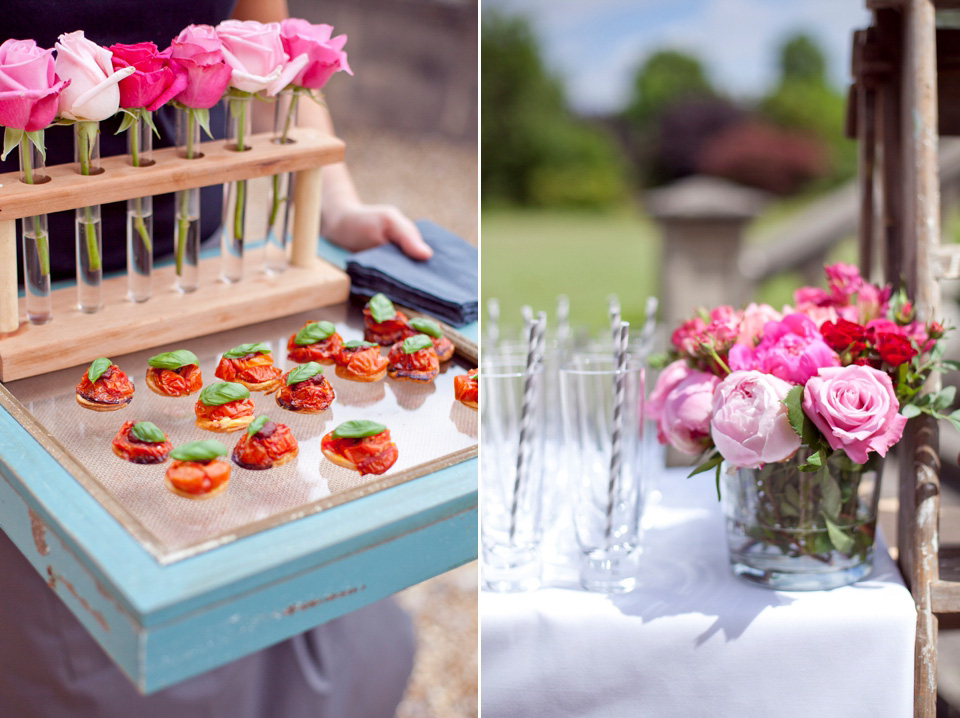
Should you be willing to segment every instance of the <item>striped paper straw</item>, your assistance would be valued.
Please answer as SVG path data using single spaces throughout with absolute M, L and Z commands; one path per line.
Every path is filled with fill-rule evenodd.
M 621 453 L 623 414 L 623 406 L 625 402 L 625 376 L 629 331 L 629 322 L 621 322 L 615 344 L 616 373 L 615 378 L 615 393 L 613 411 L 613 422 L 611 452 L 605 534 L 608 550 L 612 531 L 612 518 L 617 490 L 617 484 L 621 469 Z
M 558 345 L 563 348 L 569 334 L 569 315 L 570 307 L 569 298 L 565 295 L 559 295 L 557 298 L 557 308 L 556 312 L 557 324 L 557 335 Z
M 615 294 L 608 295 L 608 307 L 610 319 L 611 332 L 613 341 L 614 353 L 618 344 L 621 322 L 621 307 L 618 296 Z
M 533 432 L 533 407 L 536 396 L 536 390 L 534 378 L 535 370 L 540 359 L 546 322 L 546 316 L 541 311 L 538 322 L 527 322 L 527 352 L 520 422 L 520 430 L 513 498 L 511 507 L 510 531 L 509 535 L 511 544 L 515 538 L 517 514 L 521 493 L 529 467 L 527 457 L 529 446 Z
M 658 301 L 657 297 L 652 296 L 647 298 L 645 310 L 645 322 L 641 332 L 641 345 L 644 349 L 648 349 L 653 338 L 653 335 L 656 329 L 656 315 L 658 308 Z
M 498 299 L 494 298 L 490 298 L 487 303 L 488 313 L 488 320 L 487 333 L 492 347 L 499 343 L 500 329 L 499 325 L 500 321 L 500 307 Z
M 534 322 L 534 313 L 532 307 L 529 305 L 523 305 L 521 308 L 521 314 L 523 318 L 524 322 L 527 327 Z

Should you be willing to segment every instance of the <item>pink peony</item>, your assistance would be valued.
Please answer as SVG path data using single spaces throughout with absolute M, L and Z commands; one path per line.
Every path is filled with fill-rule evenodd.
M 865 283 L 861 276 L 857 266 L 840 262 L 823 267 L 834 299 L 841 304 L 849 304 L 853 295 L 857 293 Z
M 325 24 L 312 24 L 305 20 L 297 18 L 289 18 L 281 21 L 281 39 L 284 49 L 292 61 L 302 55 L 307 55 L 307 63 L 292 80 L 292 84 L 310 89 L 321 89 L 335 72 L 342 70 L 351 75 L 353 74 L 347 62 L 347 56 L 343 49 L 347 39 L 346 35 L 332 36 L 333 27 Z
M 702 332 L 706 327 L 706 323 L 699 317 L 695 317 L 685 322 L 672 333 L 671 341 L 675 348 L 682 354 L 693 355 L 698 349 L 702 336 Z
M 846 367 L 824 367 L 808 381 L 804 389 L 803 408 L 806 414 L 823 434 L 832 449 L 845 451 L 851 460 L 860 464 L 867 463 L 869 450 L 884 456 L 888 449 L 899 441 L 908 420 L 899 413 L 899 407 L 890 378 L 886 373 L 868 366 L 851 365 Z
M 173 98 L 186 107 L 192 109 L 208 109 L 217 103 L 225 92 L 233 71 L 225 62 L 222 50 L 222 44 L 214 28 L 208 25 L 189 25 L 172 41 L 170 49 L 171 60 L 180 66 L 186 73 L 187 80 L 185 89 Z
M 764 326 L 769 322 L 782 320 L 782 314 L 768 304 L 750 303 L 743 312 L 737 343 L 752 347 L 762 339 Z
M 118 113 L 120 100 L 119 82 L 136 71 L 132 66 L 115 70 L 112 63 L 112 52 L 85 38 L 83 30 L 59 36 L 56 46 L 57 54 L 55 64 L 57 74 L 62 78 L 70 80 L 70 84 L 65 87 L 59 98 L 59 112 L 64 118 L 82 121 L 102 121 Z
M 731 349 L 728 361 L 731 370 L 735 371 L 756 369 L 796 384 L 803 384 L 822 367 L 840 365 L 839 357 L 824 341 L 812 320 L 802 314 L 787 314 L 780 322 L 770 322 L 765 326 L 763 339 L 755 349 L 739 344 Z
M 119 82 L 120 107 L 127 109 L 144 108 L 150 111 L 156 110 L 185 89 L 187 82 L 186 72 L 176 63 L 171 63 L 169 59 L 170 51 L 160 52 L 155 44 L 150 41 L 133 44 L 114 44 L 108 49 L 113 53 L 112 60 L 114 69 L 133 67 L 135 72 Z
M 691 370 L 690 375 L 675 385 L 665 398 L 658 424 L 658 436 L 661 443 L 669 443 L 680 451 L 690 454 L 698 454 L 710 445 L 710 424 L 713 393 L 720 380 L 713 374 Z
M 275 95 L 289 84 L 306 65 L 309 57 L 302 55 L 290 60 L 281 43 L 279 23 L 262 23 L 255 21 L 226 20 L 217 25 L 216 32 L 222 43 L 222 50 L 226 63 L 232 68 L 230 86 L 243 92 L 254 93 L 263 91 L 269 96 Z
M 10 39 L 0 44 L 0 126 L 31 132 L 42 130 L 53 121 L 57 113 L 59 95 L 70 80 L 61 81 L 56 77 L 53 50 L 39 48 L 34 40 L 20 40 Z
M 724 459 L 737 467 L 758 468 L 767 463 L 782 461 L 795 453 L 800 445 L 800 438 L 790 425 L 784 400 L 792 387 L 790 383 L 776 377 L 756 371 L 738 371 L 727 376 L 717 387 L 713 396 L 711 430 L 714 443 Z
M 678 384 L 689 376 L 694 370 L 690 369 L 685 360 L 680 359 L 671 363 L 660 372 L 655 385 L 646 402 L 645 407 L 647 418 L 658 422 L 667 396 Z

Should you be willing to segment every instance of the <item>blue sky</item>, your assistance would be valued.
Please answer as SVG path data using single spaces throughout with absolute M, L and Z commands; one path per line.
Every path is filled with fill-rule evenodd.
M 483 9 L 527 16 L 532 21 L 550 70 L 563 80 L 573 108 L 586 113 L 602 113 L 620 109 L 625 102 L 633 72 L 651 53 L 666 47 L 688 51 L 701 58 L 715 86 L 737 97 L 758 96 L 767 90 L 777 78 L 777 49 L 785 36 L 801 30 L 815 37 L 827 55 L 829 75 L 838 88 L 849 82 L 849 49 L 853 30 L 869 25 L 869 15 L 862 0 L 482 0 Z

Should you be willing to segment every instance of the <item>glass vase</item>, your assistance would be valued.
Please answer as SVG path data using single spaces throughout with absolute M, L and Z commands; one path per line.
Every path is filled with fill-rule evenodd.
M 52 303 L 50 291 L 50 249 L 47 214 L 21 218 L 21 235 L 23 254 L 25 302 L 28 321 L 33 324 L 44 324 L 52 318 Z M 21 172 L 20 181 L 29 184 L 38 184 L 47 181 L 44 153 L 36 146 L 43 147 L 45 133 L 41 130 L 36 133 L 31 133 L 37 141 L 36 145 L 26 134 L 21 140 L 19 147 L 19 155 Z
M 142 302 L 150 298 L 152 290 L 153 248 L 153 228 L 152 197 L 132 198 L 127 201 L 127 224 L 126 229 L 127 255 L 128 296 L 131 301 Z M 146 110 L 141 110 L 127 132 L 127 146 L 131 164 L 136 167 L 145 167 L 153 164 L 152 155 L 153 134 L 151 124 L 144 116 L 151 114 Z
M 285 173 L 272 176 L 265 254 L 265 272 L 274 274 L 281 273 L 286 269 L 288 261 L 287 252 L 288 239 L 292 229 L 292 211 L 293 183 L 294 177 L 292 173 Z M 290 137 L 290 131 L 297 126 L 297 116 L 300 94 L 299 89 L 288 89 L 280 92 L 277 96 L 275 107 L 274 130 L 273 142 L 279 144 L 288 144 L 296 141 Z
M 811 590 L 828 589 L 850 584 L 867 576 L 872 570 L 882 460 L 874 454 L 865 465 L 854 464 L 842 451 L 833 452 L 823 468 L 805 473 L 799 468 L 810 455 L 804 446 L 792 459 L 766 465 L 759 469 L 742 469 L 724 474 L 722 496 L 731 566 L 735 575 L 753 583 L 778 590 Z
M 223 195 L 223 208 L 221 234 L 221 278 L 228 283 L 238 282 L 242 277 L 244 249 L 246 234 L 247 180 L 239 180 L 225 184 Z M 251 111 L 250 102 L 253 95 L 234 92 L 226 96 L 228 104 L 226 142 L 227 148 L 234 151 L 244 151 L 249 149 L 248 139 L 251 132 Z
M 91 313 L 98 311 L 102 305 L 101 219 L 100 204 L 77 209 L 75 215 L 76 261 L 76 270 L 78 294 L 78 306 L 82 312 Z M 101 173 L 100 160 L 99 123 L 82 121 L 75 124 L 75 158 L 78 172 L 83 175 L 93 175 Z
M 199 285 L 200 229 L 200 188 L 193 188 L 175 192 L 175 231 L 176 288 L 183 293 L 195 291 Z M 201 158 L 204 154 L 200 151 L 201 125 L 196 116 L 196 110 L 181 107 L 177 109 L 176 130 L 176 143 L 180 157 L 192 160 Z

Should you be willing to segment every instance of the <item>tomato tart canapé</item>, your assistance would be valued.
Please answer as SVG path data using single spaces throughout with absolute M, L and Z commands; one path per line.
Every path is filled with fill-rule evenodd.
M 121 409 L 128 405 L 132 400 L 135 388 L 128 376 L 107 358 L 102 357 L 93 361 L 76 387 L 76 399 L 79 406 L 96 411 L 113 411 Z
M 238 345 L 223 354 L 214 375 L 224 381 L 241 383 L 251 391 L 263 391 L 269 393 L 279 388 L 282 370 L 274 366 L 270 348 L 262 342 Z
M 380 354 L 380 348 L 378 344 L 372 342 L 353 340 L 343 344 L 337 358 L 336 375 L 341 378 L 361 382 L 377 382 L 386 376 L 388 360 Z
M 138 464 L 152 464 L 165 462 L 173 448 L 164 432 L 151 422 L 147 421 L 126 421 L 114 438 L 112 444 L 113 453 L 122 459 Z
M 472 369 L 465 374 L 454 376 L 454 386 L 455 398 L 466 406 L 475 410 L 478 410 L 478 393 L 479 395 L 478 381 L 479 369 Z
M 165 486 L 178 496 L 191 499 L 206 499 L 222 493 L 226 488 L 230 478 L 231 466 L 218 458 L 227 454 L 227 448 L 220 442 L 213 439 L 186 443 L 175 448 L 170 455 L 174 459 L 165 476 Z
M 319 413 L 326 410 L 331 404 L 335 398 L 334 390 L 323 374 L 321 365 L 316 362 L 310 362 L 292 369 L 283 376 L 283 384 L 275 395 L 276 402 L 281 408 L 302 413 Z
M 395 463 L 398 457 L 397 446 L 392 442 L 388 428 L 376 422 L 365 420 L 352 420 L 343 423 L 322 438 L 321 447 L 324 456 L 339 466 L 358 471 L 362 474 L 383 474 Z
M 391 301 L 383 293 L 378 293 L 371 298 L 363 310 L 364 322 L 364 338 L 368 341 L 375 342 L 383 346 L 390 346 L 404 337 L 407 325 L 407 317 L 395 308 Z
M 295 334 L 289 338 L 287 345 L 289 359 L 298 363 L 314 362 L 332 365 L 336 363 L 336 358 L 343 343 L 341 336 L 337 333 L 333 324 L 327 321 L 308 322 Z
M 252 470 L 263 470 L 278 467 L 291 461 L 298 456 L 298 445 L 289 428 L 285 425 L 273 422 L 266 416 L 259 416 L 252 423 L 236 445 L 232 453 L 232 459 L 240 467 Z
M 393 345 L 389 354 L 387 372 L 392 379 L 406 381 L 414 381 L 424 383 L 432 382 L 439 372 L 439 361 L 431 338 L 424 334 L 417 334 Z
M 436 353 L 440 362 L 444 362 L 449 360 L 454 356 L 455 348 L 451 340 L 444 336 L 442 329 L 438 322 L 424 317 L 417 317 L 409 320 L 407 330 L 404 335 L 405 338 L 419 333 L 428 335 L 432 339 Z
M 198 359 L 194 353 L 184 349 L 181 349 L 152 356 L 148 361 L 150 367 L 146 373 L 146 384 L 150 390 L 162 396 L 177 397 L 191 395 L 201 390 L 203 381 Z
M 250 398 L 250 391 L 242 384 L 231 382 L 219 382 L 211 385 L 203 389 L 195 406 L 196 424 L 199 428 L 217 432 L 231 432 L 245 429 L 253 421 L 255 413 L 254 405 Z

